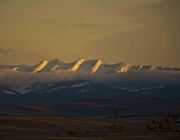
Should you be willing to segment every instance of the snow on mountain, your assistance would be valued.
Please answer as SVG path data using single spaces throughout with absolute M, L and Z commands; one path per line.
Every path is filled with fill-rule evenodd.
M 65 63 L 56 58 L 52 60 L 45 60 L 33 66 L 29 66 L 24 64 L 22 65 L 0 65 L 0 85 L 5 85 L 22 86 L 33 83 L 38 82 L 48 82 L 62 80 L 86 79 L 94 81 L 101 81 L 110 83 L 111 82 L 117 81 L 121 83 L 130 83 L 130 82 L 134 83 L 134 81 L 144 83 L 145 80 L 152 83 L 156 82 L 171 83 L 180 83 L 180 68 L 175 68 L 164 66 L 140 65 L 133 65 L 121 63 L 113 64 L 107 64 L 99 60 L 90 60 L 80 59 L 71 63 Z
M 91 68 L 91 73 L 96 73 L 96 72 L 103 63 L 101 60 L 98 60 L 95 65 Z
M 10 88 L 4 86 L 0 86 L 0 97 L 4 95 L 17 95 L 20 94 L 16 91 Z
M 105 63 L 101 64 L 101 66 L 97 69 L 96 74 L 112 74 L 117 73 L 119 69 L 120 69 L 123 64 L 124 63 L 110 64 L 103 64 Z
M 116 86 L 116 87 L 86 80 L 76 79 L 78 80 L 59 81 L 53 82 L 39 83 L 35 83 L 28 85 L 20 92 L 16 89 L 16 90 L 8 87 L 0 86 L 0 102 L 7 103 L 7 102 L 14 103 L 40 103 L 42 102 L 47 103 L 51 102 L 54 103 L 58 103 L 64 101 L 82 100 L 93 99 L 120 99 L 123 97 L 157 97 L 167 97 L 172 96 L 174 97 L 179 96 L 180 87 L 176 85 L 170 86 L 172 85 L 162 85 L 130 86 L 126 87 L 120 86 Z
M 44 97 L 48 99 L 53 98 L 53 101 L 58 100 L 58 101 L 62 100 L 83 99 L 93 99 L 100 98 L 105 99 L 103 98 L 109 99 L 113 96 L 114 97 L 118 97 L 119 95 L 113 88 L 96 83 L 88 80 L 84 80 L 78 79 L 79 80 L 67 81 L 62 81 L 47 83 L 41 84 L 37 84 L 31 85 L 31 88 L 32 90 L 26 94 L 27 96 L 32 97 L 32 96 L 38 98 Z
M 12 70 L 17 72 L 17 71 L 30 72 L 32 71 L 32 67 L 27 65 L 23 65 L 25 64 L 17 66 L 16 66 L 12 68 Z
M 75 62 L 75 64 L 68 70 L 71 71 L 75 72 L 80 68 L 81 64 L 86 60 L 83 59 L 81 59 Z
M 42 72 L 50 72 L 56 70 L 58 67 L 59 60 L 57 59 L 53 59 L 55 60 L 49 60 L 51 61 L 48 60 L 46 65 L 42 68 Z
M 44 60 L 39 63 L 38 64 L 33 66 L 24 65 L 0 65 L 0 70 L 5 70 L 3 69 L 11 70 L 17 72 L 24 72 L 35 73 L 50 72 L 63 71 L 70 72 L 83 73 L 104 75 L 111 74 L 116 74 L 129 72 L 142 71 L 151 71 L 158 72 L 156 71 L 165 72 L 180 72 L 180 68 L 174 68 L 165 66 L 161 66 L 143 65 L 133 65 L 120 63 L 114 64 L 108 64 L 104 63 L 100 60 L 88 60 L 82 59 L 75 61 L 71 63 L 63 63 L 65 62 L 58 60 L 60 59 L 54 59 L 52 60 Z
M 133 67 L 129 65 L 127 65 L 123 66 L 122 68 L 120 68 L 118 72 L 120 73 L 127 72 Z
M 159 66 L 145 65 L 132 65 L 126 64 L 122 66 L 118 71 L 118 73 L 123 73 L 133 71 L 154 71 L 158 72 L 156 71 L 167 72 L 180 72 L 180 68 L 175 68 L 163 66 Z
M 7 70 L 18 71 L 31 72 L 32 70 L 32 66 L 28 66 L 28 65 L 23 64 L 21 65 L 0 65 L 0 70 Z
M 49 62 L 48 60 L 44 60 L 38 64 L 33 71 L 34 73 L 42 71 L 47 65 Z
M 65 63 L 56 58 L 52 60 L 44 60 L 37 64 L 33 66 L 24 65 L 0 65 L 0 102 L 42 102 L 58 102 L 66 100 L 95 99 L 111 99 L 121 98 L 123 93 L 123 96 L 146 95 L 151 96 L 164 95 L 170 95 L 179 96 L 180 86 L 180 68 L 175 68 L 163 66 L 139 65 L 131 65 L 122 63 L 112 64 L 107 64 L 99 60 L 90 60 L 80 59 L 75 61 L 71 63 Z
M 78 70 L 78 72 L 83 73 L 92 73 L 92 74 L 96 72 L 103 63 L 101 60 L 87 60 L 85 61 L 81 64 L 81 65 Z

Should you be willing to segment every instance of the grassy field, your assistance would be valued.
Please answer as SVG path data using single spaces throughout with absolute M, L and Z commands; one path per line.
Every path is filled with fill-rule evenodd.
M 72 117 L 50 116 L 0 116 L 0 140 L 122 140 L 135 140 L 133 139 L 142 140 L 180 140 L 179 123 L 177 122 L 172 122 L 171 129 L 166 128 L 166 123 L 164 123 L 164 127 L 162 130 L 156 129 L 156 124 L 146 124 L 153 118 L 141 118 L 137 117 L 137 118 L 132 117 L 128 118 L 111 118 L 107 119 L 97 118 L 88 118 Z M 147 130 L 147 125 L 151 125 L 149 127 Z M 157 121 L 160 118 L 156 118 Z

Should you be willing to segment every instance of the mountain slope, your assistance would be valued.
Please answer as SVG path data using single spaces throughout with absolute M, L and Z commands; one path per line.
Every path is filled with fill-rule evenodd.
M 50 100 L 55 102 L 60 101 L 67 101 L 83 99 L 108 99 L 118 97 L 118 94 L 115 89 L 114 89 L 110 87 L 99 84 L 86 80 L 75 80 L 71 81 L 64 81 L 41 84 L 33 85 L 30 88 L 33 90 L 25 95 L 31 98 L 36 99 L 40 98 L 40 99 L 44 98 L 44 100 L 50 101 Z
M 6 95 L 10 95 L 15 96 L 20 94 L 20 93 L 10 88 L 4 86 L 0 86 L 0 97 Z
M 26 87 L 26 92 L 21 93 L 11 89 L 11 88 L 0 86 L 0 103 L 12 103 L 10 104 L 17 103 L 58 103 L 74 101 L 79 100 L 121 100 L 124 98 L 128 98 L 132 100 L 136 98 L 149 99 L 163 99 L 180 97 L 180 86 L 178 85 L 171 86 L 165 85 L 159 85 L 153 86 L 155 85 L 143 86 L 130 86 L 126 87 L 120 86 L 119 87 L 112 85 L 106 86 L 108 85 L 103 85 L 98 83 L 92 82 L 88 80 L 70 80 L 66 81 L 61 81 L 42 83 L 34 83 Z
M 60 102 L 77 100 L 82 99 L 108 99 L 115 98 L 119 97 L 119 93 L 114 89 L 110 87 L 106 86 L 86 80 L 75 80 L 71 81 L 61 81 L 57 82 L 41 83 L 34 83 L 27 87 L 27 90 L 30 92 L 18 94 L 11 94 L 14 96 L 4 96 L 4 98 L 0 98 L 1 103 L 5 102 L 6 103 L 10 98 L 11 103 L 15 102 L 16 103 L 20 102 L 21 103 L 48 102 L 56 103 Z M 5 92 L 0 93 L 4 95 L 8 95 L 10 94 L 5 94 Z

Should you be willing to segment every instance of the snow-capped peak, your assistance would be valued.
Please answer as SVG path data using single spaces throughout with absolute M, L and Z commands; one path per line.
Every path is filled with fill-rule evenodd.
M 16 67 L 12 68 L 13 71 L 17 71 L 18 69 L 18 67 Z
M 49 60 L 43 60 L 42 62 L 37 65 L 33 71 L 34 73 L 39 72 L 45 68 L 43 67 L 46 67 L 49 62 Z
M 126 65 L 121 68 L 120 69 L 118 72 L 121 73 L 128 72 L 131 67 L 131 65 Z
M 76 72 L 79 68 L 81 64 L 85 61 L 85 59 L 81 59 L 79 60 L 75 63 L 76 64 L 72 66 L 69 70 L 70 71 Z
M 98 69 L 103 63 L 101 60 L 97 60 L 96 64 L 91 68 L 91 73 L 95 73 Z

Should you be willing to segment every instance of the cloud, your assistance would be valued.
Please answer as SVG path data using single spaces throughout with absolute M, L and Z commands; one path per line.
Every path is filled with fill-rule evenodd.
M 5 48 L 0 47 L 0 55 L 4 55 L 4 56 L 9 54 L 10 53 L 14 52 L 16 50 L 8 48 L 7 49 Z

